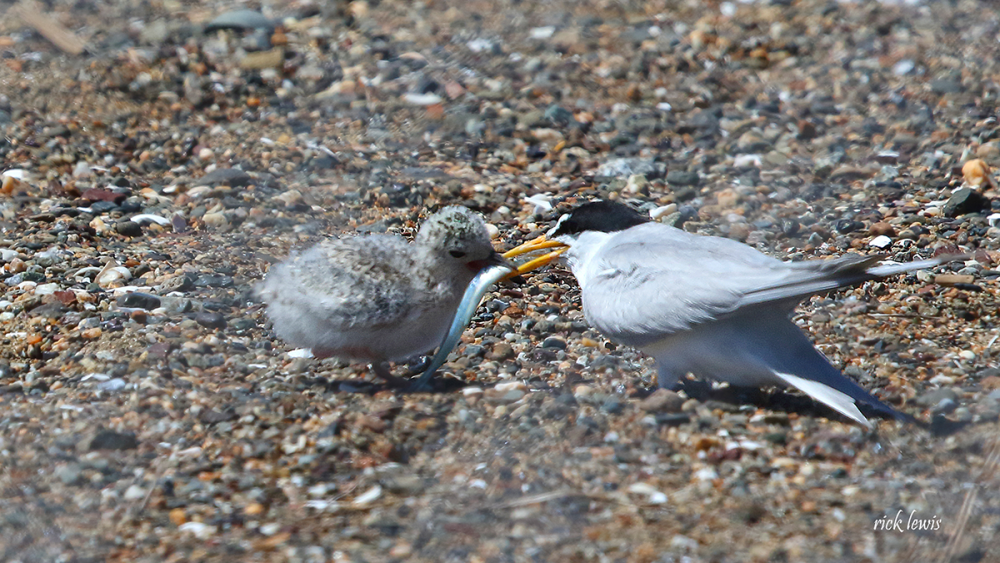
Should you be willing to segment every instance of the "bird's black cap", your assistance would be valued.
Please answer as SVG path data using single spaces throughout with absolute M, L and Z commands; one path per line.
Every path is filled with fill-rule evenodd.
M 621 231 L 648 222 L 648 218 L 639 212 L 624 204 L 611 201 L 596 201 L 583 204 L 561 217 L 554 228 L 548 234 L 549 239 L 563 235 L 575 235 L 586 231 L 613 232 Z

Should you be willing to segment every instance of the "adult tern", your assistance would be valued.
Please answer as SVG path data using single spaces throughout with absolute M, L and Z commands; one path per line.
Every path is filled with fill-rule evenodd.
M 547 234 L 505 253 L 508 258 L 541 249 L 558 249 L 531 262 L 531 268 L 541 267 L 563 253 L 580 286 L 583 309 L 587 321 L 612 341 L 637 348 L 656 359 L 660 387 L 672 388 L 688 373 L 741 386 L 790 386 L 867 427 L 872 425 L 856 406 L 860 404 L 879 414 L 910 421 L 914 419 L 884 404 L 833 366 L 789 317 L 797 304 L 812 295 L 900 273 L 932 267 L 961 257 L 949 256 L 900 264 L 879 265 L 882 256 L 848 255 L 837 259 L 786 262 L 770 257 L 745 244 L 726 238 L 696 235 L 664 224 L 656 223 L 624 204 L 606 201 L 588 202 L 562 216 Z

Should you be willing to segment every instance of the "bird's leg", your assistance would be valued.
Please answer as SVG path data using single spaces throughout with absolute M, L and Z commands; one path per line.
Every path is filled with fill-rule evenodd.
M 679 381 L 685 373 L 680 370 L 670 368 L 661 362 L 658 362 L 657 366 L 658 370 L 657 378 L 659 387 L 672 391 L 677 391 L 680 387 Z
M 370 366 L 373 372 L 380 378 L 390 387 L 397 389 L 403 389 L 407 387 L 407 381 L 394 375 L 390 372 L 389 367 L 387 362 L 373 362 Z

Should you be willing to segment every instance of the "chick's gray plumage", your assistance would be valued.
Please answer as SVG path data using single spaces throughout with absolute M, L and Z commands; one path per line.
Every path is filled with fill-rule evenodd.
M 413 244 L 393 235 L 371 235 L 325 241 L 272 267 L 258 290 L 268 306 L 267 311 L 277 334 L 291 344 L 312 349 L 316 356 L 337 356 L 375 363 L 403 360 L 431 350 L 441 342 L 466 287 L 481 267 L 497 257 L 483 219 L 464 207 L 451 206 L 433 215 L 423 224 Z

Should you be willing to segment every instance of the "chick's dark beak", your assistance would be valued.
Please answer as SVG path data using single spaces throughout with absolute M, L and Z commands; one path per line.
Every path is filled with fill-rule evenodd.
M 469 269 L 475 272 L 478 272 L 487 267 L 495 265 L 506 266 L 513 272 L 517 271 L 517 266 L 511 262 L 501 254 L 498 252 L 494 251 L 489 257 L 483 260 L 477 260 L 468 262 L 466 265 Z

